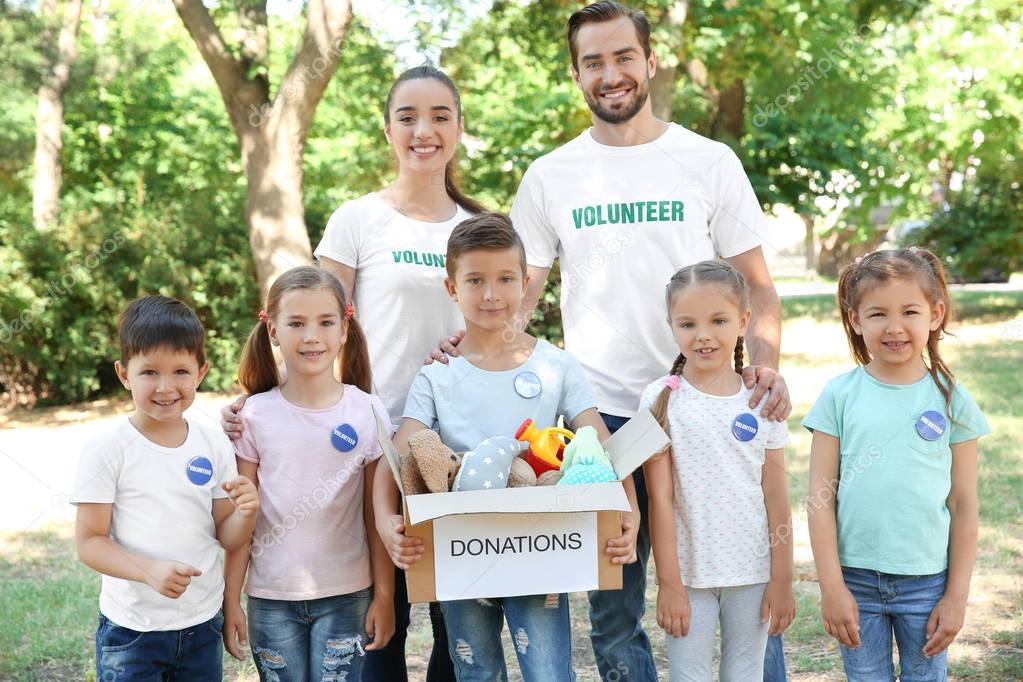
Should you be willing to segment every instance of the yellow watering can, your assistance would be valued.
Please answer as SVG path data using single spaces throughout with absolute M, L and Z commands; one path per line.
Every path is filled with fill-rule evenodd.
M 570 440 L 574 437 L 574 433 L 566 429 L 551 427 L 538 430 L 531 418 L 527 418 L 520 426 L 515 435 L 515 439 L 529 443 L 529 451 L 526 456 L 526 460 L 538 476 L 547 471 L 560 469 L 562 455 L 565 445 L 561 435 Z

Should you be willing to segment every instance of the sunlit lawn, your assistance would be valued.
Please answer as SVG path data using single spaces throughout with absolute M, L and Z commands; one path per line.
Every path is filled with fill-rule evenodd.
M 1023 294 L 970 293 L 957 294 L 961 321 L 942 349 L 957 376 L 970 390 L 987 415 L 994 433 L 981 442 L 981 516 L 980 549 L 965 627 L 950 653 L 953 679 L 999 681 L 1023 679 L 1023 523 L 1020 509 L 1023 491 L 1023 376 L 1023 317 Z M 70 526 L 57 526 L 0 539 L 0 600 L 4 615 L 0 624 L 0 679 L 29 680 L 80 680 L 91 676 L 99 578 L 75 560 Z M 846 345 L 830 296 L 786 300 L 783 370 L 795 402 L 789 425 L 793 440 L 787 452 L 790 490 L 796 517 L 799 617 L 786 636 L 786 656 L 792 680 L 842 679 L 839 651 L 820 626 L 817 585 L 806 533 L 803 504 L 807 491 L 809 437 L 798 425 L 826 380 L 850 367 Z M 579 680 L 598 680 L 589 646 L 585 596 L 573 595 L 573 651 Z M 423 679 L 432 639 L 426 609 L 415 607 L 407 658 L 415 679 Z M 649 607 L 645 625 L 653 640 L 659 669 L 666 672 L 663 634 L 658 631 Z M 251 663 L 239 666 L 225 657 L 227 680 L 255 680 Z M 651 568 L 648 607 L 656 603 Z M 512 679 L 517 679 L 517 667 L 511 664 Z

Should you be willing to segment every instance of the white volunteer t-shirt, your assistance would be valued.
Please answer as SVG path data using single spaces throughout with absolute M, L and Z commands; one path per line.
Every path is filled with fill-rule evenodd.
M 375 394 L 381 398 L 394 425 L 400 422 L 407 393 L 417 372 L 440 339 L 465 326 L 463 318 L 456 304 L 449 298 L 443 285 L 447 242 L 452 230 L 471 215 L 459 206 L 454 217 L 444 222 L 434 223 L 414 220 L 402 214 L 372 193 L 341 205 L 330 217 L 321 241 L 314 251 L 316 257 L 326 257 L 356 269 L 355 298 L 356 315 L 367 338 Z
M 673 481 L 673 501 L 678 555 L 683 585 L 695 588 L 712 588 L 764 583 L 770 579 L 771 553 L 766 507 L 761 484 L 766 449 L 783 448 L 790 440 L 785 422 L 771 422 L 758 416 L 767 395 L 755 409 L 749 409 L 748 403 L 753 391 L 743 386 L 732 396 L 719 396 L 703 393 L 681 378 L 680 387 L 670 394 L 667 411 L 672 443 Z M 650 384 L 643 393 L 639 408 L 650 408 L 664 387 L 665 376 Z
M 632 417 L 644 386 L 669 368 L 678 352 L 666 321 L 664 290 L 672 275 L 684 266 L 703 260 L 736 256 L 759 246 L 765 227 L 759 203 L 736 155 L 726 146 L 672 123 L 663 135 L 650 143 L 625 147 L 606 146 L 594 141 L 589 129 L 570 142 L 535 161 L 525 173 L 510 215 L 524 242 L 529 265 L 548 268 L 559 257 L 561 272 L 561 306 L 566 350 L 578 357 L 594 390 L 601 412 Z
M 186 441 L 176 449 L 156 445 L 136 430 L 127 417 L 119 420 L 108 430 L 84 443 L 70 503 L 112 503 L 110 538 L 130 552 L 150 558 L 182 562 L 202 571 L 177 600 L 165 597 L 146 584 L 103 575 L 99 610 L 116 625 L 142 632 L 184 629 L 213 618 L 222 606 L 224 586 L 221 548 L 216 537 L 212 512 L 213 500 L 229 497 L 219 485 L 238 476 L 231 444 L 222 431 L 190 421 Z

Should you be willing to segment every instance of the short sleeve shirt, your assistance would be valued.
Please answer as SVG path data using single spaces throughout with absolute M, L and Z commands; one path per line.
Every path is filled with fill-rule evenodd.
M 685 266 L 707 259 L 732 257 L 759 247 L 766 229 L 762 210 L 737 156 L 730 148 L 672 123 L 660 137 L 646 144 L 621 147 L 598 144 L 590 130 L 536 161 L 526 170 L 511 211 L 511 218 L 524 243 L 529 265 L 547 268 L 558 257 L 561 271 L 561 307 L 566 349 L 579 359 L 603 413 L 632 417 L 644 387 L 671 365 L 678 351 L 665 320 L 664 289 L 673 274 Z
M 431 428 L 436 427 L 443 442 L 456 451 L 469 451 L 485 439 L 496 436 L 512 437 L 525 418 L 532 418 L 538 428 L 555 426 L 560 415 L 570 422 L 583 411 L 597 406 L 579 364 L 572 355 L 539 339 L 531 356 L 517 368 L 505 371 L 484 371 L 461 357 L 450 358 L 448 364 L 435 363 L 421 368 L 409 393 L 404 416 L 418 421 Z
M 110 538 L 129 552 L 154 559 L 182 562 L 203 571 L 201 576 L 193 577 L 188 589 L 177 599 L 166 598 L 144 583 L 103 575 L 99 610 L 116 625 L 142 632 L 184 629 L 214 617 L 222 605 L 224 585 L 221 549 L 215 531 L 212 501 L 228 497 L 220 485 L 238 476 L 231 444 L 221 430 L 190 421 L 185 443 L 173 449 L 152 443 L 125 417 L 103 433 L 84 443 L 71 497 L 72 504 L 89 503 L 112 504 Z
M 394 424 L 399 423 L 409 385 L 438 340 L 465 326 L 460 311 L 447 294 L 444 285 L 447 242 L 452 230 L 471 215 L 459 206 L 451 219 L 437 223 L 414 220 L 395 210 L 374 193 L 344 204 L 331 215 L 315 254 L 317 258 L 326 257 L 356 269 L 354 306 L 367 340 L 374 381 L 373 392 L 381 398 Z
M 947 569 L 950 514 L 945 502 L 951 488 L 952 444 L 978 438 L 990 432 L 990 427 L 975 401 L 961 384 L 956 384 L 953 394 L 950 419 L 946 414 L 945 399 L 929 374 L 913 384 L 898 385 L 881 382 L 872 376 L 861 366 L 831 380 L 802 422 L 802 426 L 840 439 L 840 476 L 836 499 L 839 559 L 843 566 L 904 575 L 929 575 Z
M 381 456 L 374 413 L 384 420 L 386 412 L 379 398 L 347 384 L 337 405 L 320 409 L 303 408 L 288 401 L 278 388 L 248 398 L 240 414 L 244 422 L 243 437 L 234 443 L 238 457 L 258 464 L 260 510 L 255 527 L 246 593 L 253 597 L 294 601 L 315 599 L 354 592 L 371 585 L 371 567 L 364 508 L 365 466 Z
M 762 583 L 770 579 L 771 547 L 762 481 L 766 450 L 785 447 L 789 439 L 786 425 L 758 417 L 761 406 L 751 410 L 748 405 L 753 390 L 742 386 L 734 395 L 720 396 L 703 393 L 681 378 L 680 387 L 670 393 L 667 410 L 672 445 L 671 450 L 674 478 L 673 504 L 679 562 L 683 583 L 692 588 L 717 588 Z M 651 407 L 664 387 L 664 377 L 647 386 L 640 401 L 640 409 Z

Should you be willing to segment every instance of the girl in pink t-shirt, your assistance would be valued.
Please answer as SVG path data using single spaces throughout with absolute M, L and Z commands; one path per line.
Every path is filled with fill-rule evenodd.
M 360 679 L 366 650 L 382 649 L 394 632 L 393 567 L 375 530 L 369 485 L 380 455 L 374 413 L 387 416 L 381 400 L 370 394 L 371 378 L 365 338 L 339 280 L 325 270 L 304 265 L 282 274 L 270 289 L 266 309 L 244 345 L 238 380 L 250 396 L 240 414 L 245 423 L 243 437 L 235 443 L 238 468 L 258 485 L 261 509 L 250 545 L 227 555 L 224 638 L 229 652 L 240 660 L 251 636 L 251 650 L 261 680 L 327 678 Z M 286 379 L 282 382 L 271 347 L 278 347 L 286 365 Z M 247 569 L 248 621 L 241 606 L 241 590 Z M 336 380 L 334 366 L 340 356 L 343 380 Z

